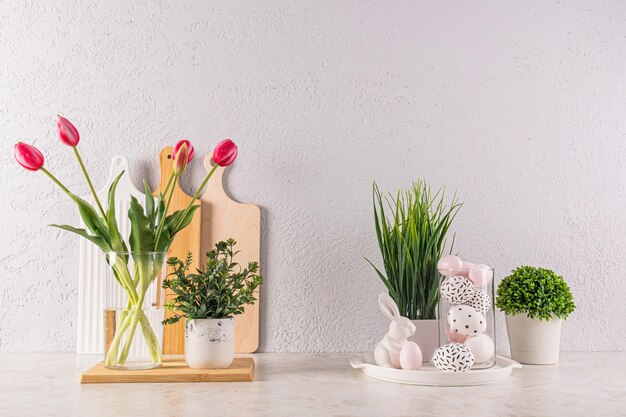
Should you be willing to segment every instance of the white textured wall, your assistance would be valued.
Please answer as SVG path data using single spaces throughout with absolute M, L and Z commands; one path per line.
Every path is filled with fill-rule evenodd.
M 469 260 L 491 263 L 500 277 L 521 263 L 549 267 L 568 278 L 579 307 L 564 328 L 562 347 L 567 350 L 623 350 L 626 343 L 626 281 L 624 275 L 626 243 L 626 164 L 626 1 L 582 2 L 415 2 L 295 1 L 217 2 L 76 1 L 28 2 L 0 1 L 0 188 L 0 351 L 74 350 L 77 298 L 77 238 L 44 226 L 48 223 L 78 223 L 74 206 L 41 175 L 16 168 L 11 147 L 16 140 L 32 141 L 45 152 L 48 167 L 80 194 L 88 193 L 69 150 L 55 140 L 54 117 L 59 112 L 74 121 L 82 133 L 81 149 L 95 178 L 103 184 L 111 156 L 121 152 L 129 157 L 137 183 L 144 176 L 156 184 L 158 149 L 183 137 L 192 140 L 200 156 L 221 138 L 232 137 L 240 146 L 240 157 L 227 180 L 233 197 L 263 206 L 263 270 L 267 278 L 262 301 L 262 351 L 358 351 L 372 348 L 387 326 L 375 304 L 382 287 L 362 256 L 378 258 L 372 224 L 371 181 L 375 178 L 384 190 L 407 186 L 418 175 L 457 190 L 465 204 L 456 221 L 457 250 Z M 204 173 L 197 159 L 183 188 L 192 192 Z

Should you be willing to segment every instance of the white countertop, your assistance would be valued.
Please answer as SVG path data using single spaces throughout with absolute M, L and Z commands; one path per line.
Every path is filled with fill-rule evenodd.
M 350 354 L 253 354 L 257 365 L 255 382 L 229 383 L 115 384 L 79 385 L 80 374 L 102 358 L 59 353 L 50 354 L 38 353 L 19 354 L 0 353 L 0 416 L 53 416 L 76 417 L 115 416 L 151 417 L 238 416 L 454 416 L 567 416 L 582 415 L 591 417 L 626 416 L 626 353 L 564 353 L 557 366 L 528 366 L 514 371 L 510 379 L 491 385 L 457 388 L 418 387 L 373 380 L 349 366 Z

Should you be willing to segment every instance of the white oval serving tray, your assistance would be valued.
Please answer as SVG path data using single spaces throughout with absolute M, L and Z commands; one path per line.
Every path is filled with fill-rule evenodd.
M 471 370 L 468 372 L 445 372 L 439 370 L 429 363 L 425 364 L 419 371 L 409 371 L 398 369 L 381 367 L 374 364 L 373 355 L 370 354 L 360 358 L 355 358 L 350 361 L 352 367 L 358 369 L 362 369 L 365 374 L 371 377 L 385 381 L 414 385 L 431 386 L 467 386 L 488 384 L 501 381 L 507 378 L 511 373 L 513 369 L 521 368 L 523 366 L 511 359 L 500 356 L 496 356 L 496 364 L 492 367 L 487 369 Z

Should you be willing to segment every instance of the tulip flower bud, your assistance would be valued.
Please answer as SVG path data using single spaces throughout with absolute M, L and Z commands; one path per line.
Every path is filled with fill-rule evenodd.
M 68 120 L 61 116 L 57 115 L 57 127 L 59 135 L 61 142 L 68 146 L 74 147 L 78 145 L 80 138 L 79 132 L 73 124 Z
M 233 163 L 236 158 L 238 153 L 238 149 L 234 142 L 229 139 L 225 139 L 217 144 L 214 150 L 213 155 L 213 161 L 221 167 L 225 167 Z
M 193 158 L 195 153 L 194 148 L 189 140 L 179 140 L 181 141 L 177 142 L 173 149 L 172 154 L 172 158 L 176 160 L 176 155 L 178 151 L 183 144 L 186 144 L 188 149 L 188 156 L 187 163 L 191 162 Z
M 14 147 L 14 155 L 17 162 L 23 167 L 28 170 L 32 171 L 36 171 L 40 169 L 44 164 L 44 158 L 42 153 L 35 147 L 31 145 L 26 144 L 22 142 L 18 142 Z
M 177 177 L 182 174 L 186 167 L 189 159 L 189 151 L 187 146 L 184 142 L 175 154 L 174 157 L 174 173 Z

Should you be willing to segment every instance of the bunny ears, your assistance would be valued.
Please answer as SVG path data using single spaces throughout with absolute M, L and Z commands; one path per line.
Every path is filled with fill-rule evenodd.
M 400 317 L 400 313 L 396 303 L 389 295 L 385 293 L 381 293 L 379 296 L 379 305 L 381 310 L 385 316 L 391 320 L 395 320 Z

